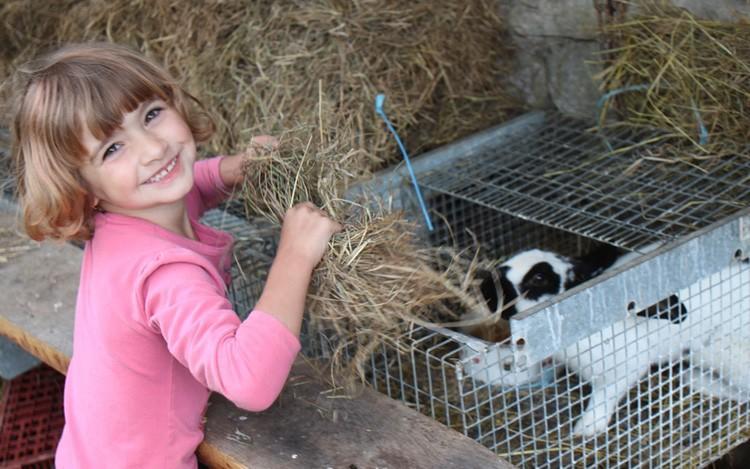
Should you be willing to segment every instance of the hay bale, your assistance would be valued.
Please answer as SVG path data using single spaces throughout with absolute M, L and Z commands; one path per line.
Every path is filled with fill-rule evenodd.
M 53 0 L 41 11 L 25 0 L 9 0 L 0 9 L 6 43 L 0 70 L 6 76 L 12 66 L 52 46 L 67 42 L 102 39 L 131 45 L 161 61 L 217 114 L 218 133 L 209 145 L 215 150 L 230 152 L 242 149 L 253 134 L 278 132 L 301 125 L 319 125 L 327 139 L 361 152 L 363 166 L 376 170 L 399 159 L 393 142 L 373 112 L 373 101 L 377 91 L 388 94 L 389 114 L 413 152 L 453 140 L 505 120 L 516 104 L 505 91 L 506 59 L 510 54 L 503 25 L 491 0 L 450 1 L 404 0 L 350 2 L 321 0 L 175 2 L 131 0 Z
M 750 139 L 750 24 L 746 18 L 732 23 L 696 19 L 690 12 L 658 1 L 644 1 L 639 16 L 607 27 L 605 32 L 616 46 L 606 52 L 609 64 L 598 77 L 605 92 L 629 90 L 617 95 L 615 101 L 624 114 L 622 124 L 634 127 L 650 126 L 668 130 L 663 138 L 682 147 L 693 146 L 688 152 L 693 159 L 713 158 L 734 153 Z

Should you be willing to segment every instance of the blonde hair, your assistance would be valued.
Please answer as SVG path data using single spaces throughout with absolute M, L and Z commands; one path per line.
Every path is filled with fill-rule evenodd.
M 161 67 L 134 51 L 125 47 L 106 43 L 90 43 L 65 46 L 18 69 L 18 79 L 21 83 L 14 114 L 12 150 L 24 228 L 31 239 L 86 240 L 93 235 L 93 197 L 79 173 L 88 156 L 81 139 L 85 128 L 99 141 L 108 138 L 121 124 L 123 116 L 148 100 L 161 99 L 177 110 L 186 121 L 196 142 L 205 142 L 213 133 L 215 125 L 200 102 L 186 91 Z

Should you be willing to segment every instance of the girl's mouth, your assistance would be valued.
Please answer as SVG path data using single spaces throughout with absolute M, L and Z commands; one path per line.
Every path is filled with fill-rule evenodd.
M 177 163 L 178 158 L 177 156 L 170 161 L 158 172 L 147 180 L 144 182 L 147 184 L 156 183 L 160 181 L 170 174 L 175 167 Z

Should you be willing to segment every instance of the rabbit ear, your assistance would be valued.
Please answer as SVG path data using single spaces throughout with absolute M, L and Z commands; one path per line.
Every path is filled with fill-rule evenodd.
M 515 305 L 515 301 L 518 296 L 518 292 L 514 285 L 508 280 L 507 275 L 508 267 L 502 267 L 501 269 L 500 282 L 502 294 L 502 303 L 503 305 L 501 313 L 501 317 L 506 320 L 515 315 L 518 311 Z
M 499 297 L 498 298 L 499 284 L 499 277 L 496 273 L 483 270 L 477 273 L 477 277 L 482 279 L 480 286 L 480 291 L 487 304 L 490 312 L 494 313 L 497 309 Z
M 582 256 L 571 259 L 572 267 L 566 280 L 565 287 L 566 290 L 574 287 L 600 274 L 605 270 L 612 266 L 625 251 L 609 244 L 603 244 Z
M 655 304 L 636 313 L 637 316 L 651 318 L 666 319 L 676 324 L 680 323 L 687 318 L 688 311 L 684 304 L 680 301 L 678 296 L 673 294 L 666 299 L 662 300 Z
M 513 285 L 507 278 L 508 266 L 500 266 L 497 272 L 481 271 L 476 275 L 483 280 L 480 285 L 480 291 L 484 298 L 491 313 L 496 313 L 499 307 L 509 303 L 518 296 L 516 289 Z M 514 306 L 502 309 L 501 316 L 503 319 L 507 319 L 511 316 L 517 313 Z

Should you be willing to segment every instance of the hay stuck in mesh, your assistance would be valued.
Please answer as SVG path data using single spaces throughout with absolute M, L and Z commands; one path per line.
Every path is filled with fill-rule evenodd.
M 0 72 L 5 78 L 14 66 L 57 44 L 101 39 L 131 45 L 161 62 L 215 113 L 218 130 L 209 147 L 222 154 L 242 150 L 254 134 L 278 134 L 301 125 L 318 125 L 331 140 L 340 141 L 363 155 L 359 163 L 369 170 L 389 165 L 400 158 L 396 146 L 372 109 L 376 93 L 387 94 L 386 110 L 413 154 L 502 122 L 519 106 L 506 91 L 507 65 L 511 54 L 502 21 L 493 0 L 410 0 L 361 1 L 235 0 L 192 2 L 125 0 L 50 0 L 42 9 L 28 0 L 9 0 L 0 5 L 1 40 Z
M 332 367 L 334 376 L 366 378 L 366 365 L 374 351 L 384 343 L 390 343 L 400 352 L 406 352 L 399 340 L 415 324 L 460 323 L 460 313 L 485 308 L 472 275 L 478 266 L 452 250 L 420 246 L 414 233 L 414 228 L 397 214 L 382 216 L 367 214 L 356 224 L 349 227 L 331 242 L 330 251 L 315 270 L 308 301 L 312 330 L 332 331 L 333 341 Z
M 332 375 L 343 379 L 342 384 L 351 384 L 354 378 L 366 379 L 365 365 L 374 350 L 386 343 L 398 350 L 402 346 L 397 339 L 415 325 L 439 324 L 466 325 L 481 321 L 460 321 L 463 313 L 474 312 L 473 317 L 499 319 L 500 315 L 491 315 L 479 291 L 475 273 L 490 268 L 489 264 L 448 247 L 427 247 L 419 235 L 418 227 L 398 213 L 389 213 L 382 208 L 348 200 L 341 196 L 349 185 L 351 173 L 342 163 L 353 159 L 339 156 L 334 145 L 316 151 L 312 130 L 306 139 L 304 129 L 281 140 L 279 149 L 267 151 L 247 161 L 244 169 L 246 176 L 242 197 L 248 217 L 260 216 L 280 225 L 288 208 L 302 201 L 311 201 L 322 208 L 333 218 L 343 222 L 344 229 L 331 240 L 328 251 L 313 273 L 306 309 L 309 314 L 309 330 L 324 332 L 332 341 Z M 298 140 L 308 141 L 301 146 Z
M 666 139 L 673 143 L 682 141 L 681 147 L 693 146 L 688 151 L 694 159 L 714 158 L 733 153 L 750 139 L 750 21 L 741 19 L 734 23 L 700 20 L 686 10 L 667 5 L 666 2 L 644 1 L 639 3 L 642 12 L 635 18 L 606 27 L 605 32 L 617 46 L 606 52 L 610 65 L 599 75 L 604 91 L 618 93 L 614 99 L 624 111 L 624 125 L 639 127 L 646 126 L 667 129 Z

